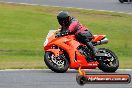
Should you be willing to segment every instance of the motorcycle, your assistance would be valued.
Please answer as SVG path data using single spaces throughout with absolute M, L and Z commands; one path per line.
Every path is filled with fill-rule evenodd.
M 119 61 L 118 58 L 114 52 L 108 49 L 104 48 L 99 48 L 96 56 L 93 56 L 93 61 L 89 61 L 87 58 L 89 55 L 89 58 L 92 54 L 91 55 L 91 50 L 85 45 L 81 43 L 76 40 L 75 35 L 68 35 L 56 37 L 57 32 L 54 31 L 56 30 L 50 30 L 47 37 L 45 42 L 44 43 L 43 47 L 44 51 L 44 61 L 48 68 L 55 72 L 59 73 L 63 73 L 67 71 L 69 69 L 67 68 L 74 69 L 79 69 L 77 68 L 81 67 L 81 69 L 96 69 L 96 67 L 97 67 L 104 72 L 114 72 L 118 69 L 119 65 Z M 107 40 L 106 35 L 94 35 L 92 41 L 93 45 L 95 46 L 104 44 L 108 43 L 108 38 Z M 64 35 L 63 33 L 62 35 Z

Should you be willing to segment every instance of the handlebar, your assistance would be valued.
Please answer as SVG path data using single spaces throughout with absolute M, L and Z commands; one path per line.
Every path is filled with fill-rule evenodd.
M 69 34 L 67 31 L 65 32 L 58 32 L 56 33 L 56 37 L 61 37 Z

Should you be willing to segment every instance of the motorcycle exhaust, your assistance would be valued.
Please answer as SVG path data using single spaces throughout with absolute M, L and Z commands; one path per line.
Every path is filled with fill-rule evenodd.
M 96 42 L 96 45 L 107 44 L 108 43 L 108 39 L 106 38 L 104 38 L 104 39 Z

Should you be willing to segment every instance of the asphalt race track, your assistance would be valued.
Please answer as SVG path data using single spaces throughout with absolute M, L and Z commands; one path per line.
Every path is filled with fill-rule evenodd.
M 102 10 L 116 11 L 121 12 L 132 13 L 132 3 L 126 3 L 122 4 L 117 0 L 0 0 L 1 1 L 8 2 L 23 3 L 33 4 L 46 5 L 57 6 L 70 7 L 83 8 L 87 9 Z
M 0 71 L 0 88 L 132 88 L 132 82 L 128 84 L 86 84 L 83 86 L 78 85 L 76 81 L 76 77 L 77 71 L 73 70 L 70 70 L 66 73 L 55 73 L 49 70 L 10 70 L 6 71 L 6 70 L 4 71 Z M 125 74 L 129 74 L 132 75 L 132 71 L 129 71 L 119 70 L 115 73 L 123 74 L 121 73 Z M 96 70 L 90 70 L 92 71 L 87 71 L 87 73 L 98 73 L 102 74 L 104 72 Z

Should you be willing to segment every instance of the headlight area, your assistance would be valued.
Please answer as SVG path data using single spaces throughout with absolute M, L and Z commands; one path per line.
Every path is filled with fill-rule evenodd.
M 46 37 L 46 39 L 43 45 L 44 45 L 44 48 L 48 43 L 48 39 Z

